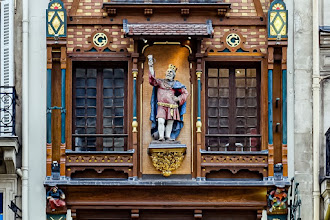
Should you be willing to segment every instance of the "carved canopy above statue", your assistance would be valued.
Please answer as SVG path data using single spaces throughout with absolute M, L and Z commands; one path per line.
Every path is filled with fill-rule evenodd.
M 128 24 L 126 19 L 123 22 L 124 26 L 124 30 L 127 36 L 181 36 L 202 37 L 200 36 L 207 37 L 211 37 L 214 32 L 212 25 L 212 21 L 210 20 L 203 24 L 203 23 L 190 24 L 186 23 L 164 23 L 142 24 Z

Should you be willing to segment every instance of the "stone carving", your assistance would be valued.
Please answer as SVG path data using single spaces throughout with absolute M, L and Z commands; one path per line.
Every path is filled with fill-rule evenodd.
M 148 55 L 149 75 L 149 82 L 154 88 L 152 93 L 151 102 L 151 111 L 150 120 L 152 121 L 152 125 L 151 134 L 153 138 L 162 141 L 166 140 L 173 141 L 177 138 L 183 126 L 183 116 L 186 111 L 186 101 L 188 97 L 188 92 L 185 86 L 178 81 L 174 80 L 176 73 L 177 69 L 174 65 L 170 64 L 165 74 L 165 79 L 159 79 L 155 78 L 155 74 L 153 66 L 154 62 L 152 55 Z
M 60 188 L 59 190 L 57 186 L 53 186 L 47 193 L 47 196 L 48 206 L 51 210 L 53 212 L 57 210 L 58 209 L 64 208 L 66 206 L 65 199 L 65 195 L 61 189 Z

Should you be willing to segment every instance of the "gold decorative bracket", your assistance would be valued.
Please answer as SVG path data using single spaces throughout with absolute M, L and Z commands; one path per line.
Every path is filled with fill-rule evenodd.
M 174 171 L 176 170 L 180 167 L 185 156 L 186 150 L 186 145 L 178 144 L 150 144 L 148 150 L 148 152 L 152 160 L 152 162 L 155 168 L 161 172 L 163 176 L 167 177 L 171 175 L 173 170 Z

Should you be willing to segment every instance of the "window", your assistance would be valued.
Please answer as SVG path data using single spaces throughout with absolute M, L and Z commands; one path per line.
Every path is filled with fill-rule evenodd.
M 248 151 L 257 150 L 260 146 L 260 106 L 259 102 L 260 90 L 260 64 L 248 63 L 220 63 L 218 66 L 210 63 L 207 69 L 206 88 L 206 119 L 207 123 L 206 134 L 206 144 L 208 150 L 233 151 Z
M 126 123 L 126 113 L 127 71 L 124 63 L 116 63 L 116 65 L 110 65 L 104 62 L 86 62 L 84 63 L 79 62 L 74 63 L 73 74 L 73 138 L 73 145 L 76 151 L 118 151 L 125 150 L 127 140 Z
M 3 193 L 0 193 L 0 220 L 3 220 Z

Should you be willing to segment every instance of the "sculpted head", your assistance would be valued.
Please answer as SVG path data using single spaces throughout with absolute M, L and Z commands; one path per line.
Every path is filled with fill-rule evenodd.
M 172 81 L 173 81 L 176 75 L 177 67 L 171 64 L 170 64 L 165 74 L 165 79 Z

